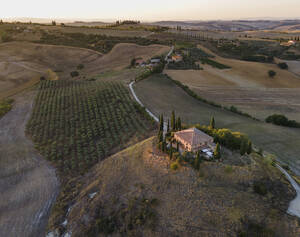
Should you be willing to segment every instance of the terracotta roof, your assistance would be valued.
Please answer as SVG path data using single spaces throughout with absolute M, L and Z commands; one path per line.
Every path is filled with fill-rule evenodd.
M 181 55 L 173 55 L 172 58 L 179 59 L 183 58 L 182 57 Z
M 184 130 L 174 133 L 183 140 L 185 141 L 193 147 L 206 142 L 210 142 L 212 138 L 212 137 L 201 131 L 196 128 L 192 128 Z

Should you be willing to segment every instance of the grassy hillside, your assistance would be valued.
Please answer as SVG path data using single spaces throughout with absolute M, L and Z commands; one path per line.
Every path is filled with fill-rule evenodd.
M 78 196 L 78 191 L 80 187 L 82 175 L 88 172 L 95 164 L 118 151 L 147 137 L 151 136 L 153 130 L 156 126 L 154 122 L 149 118 L 147 113 L 130 97 L 128 89 L 120 82 L 87 81 L 73 80 L 59 80 L 55 81 L 44 81 L 40 83 L 39 91 L 35 99 L 34 108 L 26 129 L 27 135 L 35 142 L 35 147 L 44 157 L 50 161 L 57 170 L 60 178 L 61 186 L 61 190 L 53 209 L 50 218 L 50 227 L 59 226 L 68 210 L 68 206 L 74 197 Z
M 172 110 L 175 110 L 185 123 L 190 124 L 200 123 L 201 124 L 208 124 L 212 115 L 216 120 L 216 126 L 220 128 L 224 127 L 229 128 L 235 131 L 239 131 L 248 134 L 253 143 L 265 150 L 274 154 L 283 162 L 289 164 L 300 175 L 299 153 L 300 155 L 300 134 L 298 129 L 285 128 L 256 121 L 236 114 L 231 112 L 214 107 L 196 100 L 188 95 L 181 89 L 175 85 L 172 81 L 161 75 L 155 75 L 140 82 L 135 85 L 135 89 L 138 96 L 145 106 L 157 115 L 162 113 L 166 116 L 170 115 Z
M 292 198 L 294 194 L 287 181 L 281 178 L 280 172 L 267 161 L 256 154 L 251 155 L 251 165 L 225 165 L 221 163 L 207 162 L 201 163 L 199 172 L 194 170 L 188 165 L 183 163 L 177 171 L 171 171 L 169 158 L 157 151 L 154 140 L 150 138 L 127 149 L 101 162 L 91 174 L 85 178 L 85 183 L 79 196 L 74 203 L 68 216 L 67 232 L 72 232 L 72 236 L 117 236 L 121 235 L 133 236 L 246 236 L 293 236 L 299 234 L 298 225 L 295 217 L 288 216 L 284 211 L 288 205 L 288 200 Z M 254 192 L 253 183 L 264 183 L 267 187 L 267 194 L 263 196 Z
M 156 55 L 159 55 L 169 50 L 169 47 L 160 45 L 141 46 L 134 44 L 118 44 L 108 54 L 104 55 L 93 50 L 79 48 L 66 46 L 60 46 L 36 44 L 24 42 L 9 42 L 0 44 L 1 55 L 0 56 L 0 99 L 17 93 L 25 89 L 30 87 L 39 82 L 41 75 L 47 79 L 69 79 L 71 71 L 76 71 L 80 74 L 76 79 L 88 79 L 96 76 L 103 72 L 107 71 L 123 69 L 129 65 L 132 58 L 137 57 L 148 59 Z M 80 64 L 84 68 L 77 69 Z
M 203 46 L 198 45 L 199 48 L 210 54 L 215 56 L 215 59 L 219 62 L 227 65 L 231 67 L 231 69 L 226 71 L 227 72 L 222 71 L 218 73 L 218 70 L 212 70 L 208 71 L 212 74 L 215 74 L 219 76 L 220 80 L 224 78 L 228 80 L 229 76 L 233 77 L 232 81 L 235 82 L 236 86 L 243 86 L 242 82 L 249 87 L 253 87 L 254 85 L 258 85 L 255 87 L 274 88 L 291 88 L 300 87 L 300 77 L 292 73 L 287 70 L 280 70 L 276 64 L 271 64 L 255 62 L 250 62 L 232 59 L 221 57 L 215 54 Z M 272 79 L 268 76 L 268 70 L 273 70 L 277 72 L 277 76 Z

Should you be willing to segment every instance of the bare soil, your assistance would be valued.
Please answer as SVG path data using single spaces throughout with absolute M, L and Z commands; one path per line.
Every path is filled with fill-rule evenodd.
M 33 91 L 28 91 L 17 96 L 12 110 L 5 115 L 0 121 L 0 215 L 0 236 L 5 236 L 18 237 L 22 236 L 27 237 L 45 236 L 45 231 L 51 206 L 55 200 L 58 193 L 59 184 L 54 170 L 36 151 L 33 144 L 25 135 L 25 126 L 30 116 L 32 110 L 34 93 Z

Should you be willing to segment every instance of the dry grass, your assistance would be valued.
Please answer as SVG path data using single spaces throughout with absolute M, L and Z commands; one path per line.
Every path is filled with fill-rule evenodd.
M 272 206 L 271 199 L 262 197 L 252 192 L 251 181 L 265 177 L 276 181 L 280 176 L 276 169 L 271 167 L 266 172 L 260 165 L 260 161 L 256 160 L 251 166 L 234 167 L 234 175 L 227 175 L 223 163 L 213 163 L 205 162 L 201 164 L 201 169 L 205 171 L 205 175 L 200 178 L 198 172 L 185 164 L 176 171 L 172 171 L 169 167 L 171 162 L 166 157 L 155 152 L 154 139 L 150 138 L 127 149 L 101 162 L 91 174 L 86 178 L 86 184 L 69 215 L 67 228 L 72 231 L 72 236 L 84 236 L 84 231 L 94 224 L 93 218 L 100 212 L 107 217 L 121 207 L 126 208 L 128 200 L 137 199 L 144 197 L 150 199 L 157 199 L 155 210 L 157 221 L 154 229 L 136 225 L 125 234 L 135 236 L 172 236 L 176 235 L 185 236 L 235 236 L 238 229 L 242 229 L 241 218 L 249 217 L 256 222 L 266 222 L 269 228 L 272 228 L 283 236 L 293 236 L 298 233 L 296 219 L 288 216 L 283 212 L 278 211 L 278 215 L 269 217 L 269 210 Z M 293 195 L 290 187 L 283 184 L 290 199 Z M 288 200 L 283 201 L 281 196 L 272 199 L 276 202 L 280 199 L 287 206 Z M 285 223 L 289 228 L 275 227 L 279 223 Z M 88 198 L 90 193 L 97 193 L 93 199 Z
M 300 76 L 300 61 L 290 61 L 286 60 L 284 61 L 288 64 L 289 70 L 289 71 L 299 76 Z
M 77 70 L 77 65 L 84 64 L 84 69 L 78 70 L 80 75 L 78 78 L 86 78 L 95 76 L 105 71 L 119 70 L 129 66 L 130 62 L 133 57 L 142 57 L 146 59 L 153 57 L 151 56 L 159 55 L 169 50 L 169 47 L 160 45 L 140 46 L 133 44 L 119 44 L 114 47 L 111 52 L 104 56 L 100 53 L 92 50 L 65 46 L 42 45 L 38 44 L 21 42 L 13 42 L 0 44 L 0 97 L 3 98 L 17 93 L 33 85 L 38 82 L 41 76 L 51 79 L 66 79 L 70 78 L 70 72 Z
M 113 48 L 110 53 L 107 54 L 97 62 L 96 61 L 97 67 L 93 69 L 96 71 L 100 69 L 102 70 L 117 69 L 121 69 L 130 65 L 130 63 L 131 59 L 140 57 L 144 59 L 148 59 L 154 56 L 163 54 L 164 53 L 169 51 L 170 47 L 161 45 L 140 46 L 135 44 L 125 43 L 120 43 Z
M 234 83 L 238 86 L 244 87 L 275 88 L 300 88 L 300 77 L 295 75 L 287 70 L 283 70 L 279 69 L 277 65 L 264 63 L 250 62 L 232 59 L 223 58 L 215 54 L 203 46 L 197 46 L 206 52 L 215 56 L 216 61 L 231 67 L 231 69 L 224 70 L 220 70 L 213 68 L 209 66 L 205 66 L 205 70 L 207 70 L 211 75 L 218 76 L 220 81 L 224 80 L 229 80 Z M 268 70 L 272 70 L 276 71 L 277 75 L 272 79 L 268 76 Z
M 208 65 L 200 65 L 205 69 L 196 71 L 192 70 L 183 71 L 177 70 L 167 70 L 166 73 L 176 80 L 180 81 L 188 86 L 201 96 L 209 100 L 228 106 L 233 105 L 257 118 L 263 120 L 268 116 L 275 113 L 279 113 L 284 114 L 291 119 L 300 120 L 300 74 L 298 61 L 289 61 L 289 71 L 279 69 L 278 65 L 272 64 L 249 62 L 224 58 L 218 56 L 214 54 L 206 48 L 199 46 L 203 50 L 216 56 L 216 61 L 232 67 L 231 69 L 221 70 L 212 67 Z M 268 70 L 273 70 L 278 73 L 272 80 L 268 75 Z

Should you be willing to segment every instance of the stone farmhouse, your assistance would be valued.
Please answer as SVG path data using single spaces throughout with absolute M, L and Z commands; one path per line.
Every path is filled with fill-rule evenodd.
M 196 128 L 192 128 L 180 131 L 179 131 L 174 134 L 174 139 L 178 142 L 180 143 L 181 147 L 185 150 L 190 152 L 194 152 L 206 150 L 213 150 L 216 146 L 213 141 L 213 138 L 205 133 L 201 131 Z

